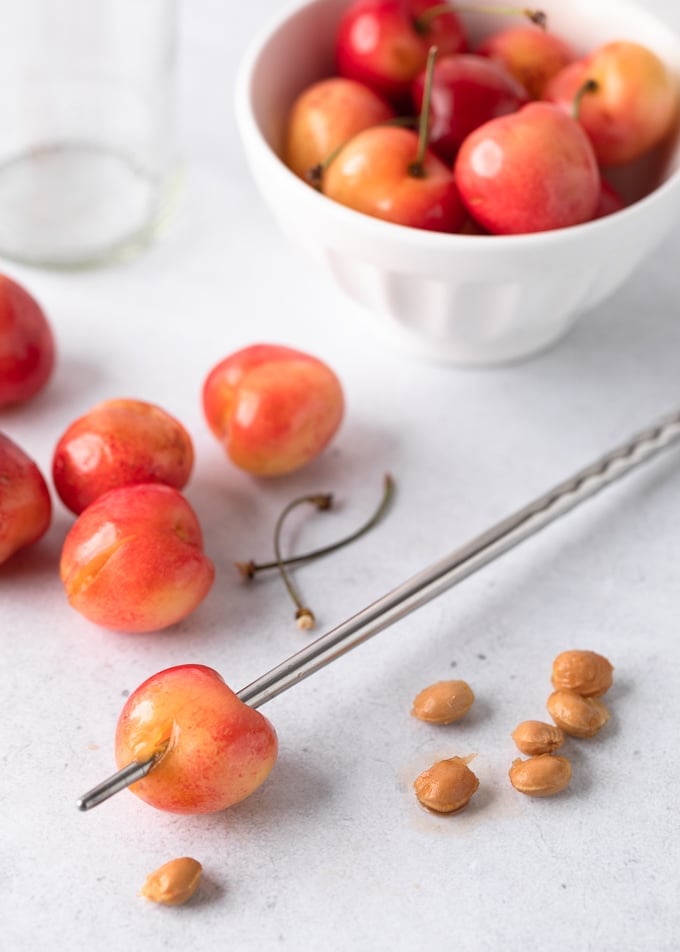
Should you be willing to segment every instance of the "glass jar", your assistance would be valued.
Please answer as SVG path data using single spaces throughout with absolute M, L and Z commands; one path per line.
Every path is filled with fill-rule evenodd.
M 174 164 L 173 129 L 176 17 L 174 0 L 0 0 L 0 255 L 27 264 L 56 267 L 77 267 L 101 263 L 136 251 L 151 238 L 167 210 Z

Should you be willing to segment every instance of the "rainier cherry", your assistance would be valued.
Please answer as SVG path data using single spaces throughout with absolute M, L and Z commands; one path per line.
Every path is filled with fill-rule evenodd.
M 465 216 L 451 169 L 430 150 L 425 151 L 422 160 L 418 159 L 418 135 L 411 130 L 393 127 L 377 127 L 358 134 L 325 170 L 322 185 L 324 194 L 335 201 L 368 215 L 398 224 L 435 231 L 452 232 L 460 228 Z
M 502 234 L 538 232 L 583 223 L 594 216 L 600 193 L 600 178 L 597 163 L 589 141 L 579 124 L 554 105 L 533 102 L 511 115 L 492 120 L 471 133 L 460 149 L 455 166 L 456 178 L 462 199 L 471 215 L 491 233 Z
M 51 522 L 51 501 L 46 483 L 37 465 L 23 450 L 5 435 L 0 432 L 0 565 L 16 551 L 35 542 L 45 534 Z
M 159 407 L 143 401 L 130 399 L 112 399 L 100 403 L 70 425 L 58 441 L 53 458 L 53 479 L 60 498 L 71 511 L 78 514 L 97 498 L 111 489 L 141 483 L 164 483 L 180 490 L 188 481 L 193 465 L 193 448 L 190 436 L 179 422 Z
M 285 346 L 261 344 L 250 346 L 227 357 L 214 367 L 206 379 L 203 389 L 203 406 L 206 419 L 213 433 L 223 445 L 230 459 L 239 467 L 255 475 L 274 476 L 289 473 L 307 464 L 325 448 L 339 427 L 344 411 L 344 397 L 338 378 L 328 366 L 317 358 Z
M 289 168 L 302 178 L 307 178 L 308 173 L 320 164 L 340 146 L 363 129 L 382 123 L 394 117 L 394 109 L 380 96 L 364 85 L 353 80 L 336 77 L 331 77 L 320 81 L 305 89 L 295 100 L 288 120 L 284 148 L 284 159 Z
M 67 534 L 62 550 L 60 572 L 69 601 L 73 607 L 91 621 L 106 628 L 127 632 L 142 632 L 162 629 L 184 618 L 197 607 L 207 594 L 214 579 L 214 567 L 204 553 L 201 528 L 191 507 L 178 491 L 166 485 L 141 484 L 112 490 L 97 499 L 80 515 Z
M 480 55 L 488 57 L 502 65 L 524 87 L 531 98 L 540 99 L 549 80 L 566 66 L 576 60 L 576 53 L 564 40 L 552 33 L 529 26 L 520 26 L 507 29 L 488 37 L 475 51 Z
M 554 77 L 545 90 L 545 98 L 560 105 L 566 112 L 571 112 L 576 98 L 587 82 L 594 81 L 595 89 L 581 97 L 578 109 L 578 120 L 590 137 L 600 166 L 612 166 L 631 162 L 660 143 L 670 132 L 677 118 L 678 102 L 677 84 L 662 61 L 652 51 L 635 43 L 622 41 L 605 44 L 584 59 L 568 66 Z
M 159 809 L 181 814 L 196 814 L 220 811 L 246 798 L 264 782 L 274 765 L 277 755 L 277 738 L 273 727 L 263 715 L 242 702 L 214 669 L 196 664 L 188 664 L 166 669 L 149 678 L 130 695 L 119 717 L 115 741 L 116 760 L 119 768 L 157 756 L 158 761 L 147 775 L 129 788 L 145 802 Z
M 429 48 L 434 45 L 442 55 L 463 52 L 467 45 L 461 21 L 453 11 L 446 11 L 438 0 L 354 0 L 346 10 L 340 22 L 336 37 L 336 64 L 339 75 L 358 80 L 397 103 L 407 100 L 412 80 L 425 68 Z M 438 7 L 438 14 L 428 16 L 428 11 Z
M 435 62 L 430 102 L 429 147 L 446 161 L 451 161 L 465 137 L 474 129 L 493 118 L 517 111 L 528 99 L 526 91 L 501 65 L 483 57 L 463 54 L 443 57 Z M 413 101 L 418 113 L 422 107 L 426 73 L 422 72 L 414 81 L 412 91 Z
M 43 310 L 33 297 L 20 285 L 4 275 L 0 275 L 0 407 L 24 401 L 36 394 L 45 386 L 52 372 L 55 358 L 54 338 Z

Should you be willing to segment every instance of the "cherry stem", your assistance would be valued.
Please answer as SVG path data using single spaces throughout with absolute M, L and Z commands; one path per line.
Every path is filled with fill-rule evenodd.
M 442 3 L 429 8 L 415 19 L 416 29 L 422 33 L 426 33 L 434 19 L 447 13 L 482 13 L 512 16 L 522 16 L 543 30 L 547 29 L 547 16 L 544 11 L 528 8 L 524 8 L 488 5 L 480 6 L 461 4 Z
M 332 504 L 332 494 L 314 494 L 297 498 L 284 507 L 277 520 L 274 531 L 274 547 L 276 562 L 280 575 L 289 594 L 296 607 L 295 619 L 298 627 L 302 630 L 307 630 L 314 627 L 315 619 L 313 612 L 308 607 L 304 605 L 285 567 L 281 553 L 280 538 L 283 525 L 290 512 L 301 505 L 308 504 L 315 505 L 319 511 L 328 510 Z
M 328 167 L 337 157 L 351 139 L 351 138 L 344 141 L 333 150 L 329 154 L 323 161 L 308 169 L 305 174 L 305 180 L 319 192 L 322 187 L 323 173 Z M 391 126 L 398 127 L 414 127 L 418 121 L 417 117 L 405 116 L 399 116 L 375 123 L 373 127 Z
M 574 120 L 578 120 L 582 101 L 584 96 L 591 93 L 597 92 L 599 88 L 598 82 L 591 78 L 585 81 L 575 94 L 572 106 L 572 117 Z
M 300 630 L 309 630 L 315 626 L 315 616 L 311 609 L 303 603 L 286 569 L 285 561 L 282 557 L 280 539 L 283 526 L 288 515 L 297 507 L 307 504 L 315 505 L 321 512 L 327 510 L 332 506 L 332 494 L 314 494 L 297 498 L 284 507 L 276 522 L 274 533 L 275 566 L 277 567 L 286 588 L 296 607 L 295 618 L 297 626 Z M 308 554 L 302 558 L 310 559 L 334 550 L 357 538 L 376 524 L 383 514 L 393 494 L 393 480 L 388 474 L 385 478 L 383 494 L 379 507 L 365 524 L 349 536 L 332 545 Z
M 423 92 L 423 98 L 419 121 L 418 142 L 418 147 L 415 161 L 409 166 L 408 171 L 413 178 L 425 178 L 424 161 L 429 139 L 429 123 L 431 96 L 433 81 L 434 68 L 438 50 L 436 46 L 431 46 L 428 52 Z
M 243 577 L 248 580 L 252 580 L 258 572 L 279 568 L 280 563 L 286 566 L 299 565 L 331 553 L 355 541 L 373 528 L 382 518 L 390 504 L 394 494 L 394 481 L 390 474 L 386 474 L 384 478 L 384 485 L 383 494 L 379 505 L 369 519 L 355 531 L 338 541 L 303 554 L 278 561 L 273 561 L 258 563 L 252 560 L 248 562 L 237 562 L 236 566 Z M 296 504 L 300 504 L 305 500 L 315 500 L 316 496 L 296 500 Z

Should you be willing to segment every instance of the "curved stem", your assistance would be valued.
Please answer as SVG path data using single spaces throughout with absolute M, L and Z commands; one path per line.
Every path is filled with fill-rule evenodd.
M 235 563 L 239 571 L 244 578 L 249 580 L 254 578 L 257 573 L 264 571 L 278 568 L 281 564 L 289 567 L 301 564 L 329 554 L 355 541 L 376 526 L 386 512 L 393 498 L 395 485 L 391 474 L 384 474 L 383 492 L 379 505 L 366 522 L 350 534 L 335 542 L 296 556 L 283 559 L 260 563 L 253 561 Z M 317 497 L 302 497 L 308 501 Z M 297 504 L 303 500 L 296 500 Z
M 287 590 L 296 607 L 295 619 L 299 628 L 303 630 L 313 628 L 315 621 L 314 614 L 308 607 L 304 605 L 285 567 L 281 552 L 280 541 L 281 531 L 286 518 L 294 509 L 304 504 L 313 504 L 321 511 L 329 509 L 332 503 L 332 494 L 314 494 L 297 498 L 285 506 L 277 519 L 274 531 L 274 548 L 277 567 Z
M 416 18 L 415 25 L 417 30 L 422 33 L 426 33 L 432 23 L 438 16 L 450 13 L 483 13 L 512 16 L 521 16 L 526 18 L 544 31 L 547 27 L 547 15 L 543 11 L 530 8 L 523 8 L 498 5 L 487 5 L 477 6 L 469 4 L 442 3 L 429 8 Z
M 581 104 L 584 96 L 591 93 L 597 92 L 599 88 L 599 83 L 595 80 L 589 77 L 577 91 L 574 97 L 571 114 L 573 119 L 578 121 L 580 112 Z

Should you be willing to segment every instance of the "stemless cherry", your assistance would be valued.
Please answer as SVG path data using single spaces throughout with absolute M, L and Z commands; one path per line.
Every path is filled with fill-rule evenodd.
M 600 193 L 600 176 L 592 146 L 580 125 L 553 104 L 531 102 L 516 113 L 490 121 L 470 134 L 461 147 L 455 165 L 455 172 L 462 199 L 471 215 L 484 227 L 496 234 L 531 233 L 566 227 L 590 220 L 594 215 Z
M 24 450 L 0 431 L 0 565 L 18 550 L 39 540 L 46 532 L 50 526 L 52 510 L 49 492 L 44 477 L 35 462 L 26 454 Z
M 214 669 L 199 664 L 185 664 L 163 670 L 149 678 L 132 693 L 123 707 L 116 729 L 115 750 L 117 765 L 121 768 L 133 761 L 159 757 L 148 775 L 131 786 L 131 791 L 151 806 L 161 810 L 182 814 L 199 814 L 221 811 L 247 797 L 265 781 L 276 761 L 278 747 L 275 729 L 262 714 L 242 702 Z
M 277 476 L 292 472 L 312 461 L 328 444 L 340 425 L 344 410 L 344 398 L 341 384 L 333 371 L 318 358 L 282 345 L 260 344 L 247 347 L 226 357 L 211 370 L 204 383 L 202 396 L 204 415 L 212 432 L 222 444 L 229 458 L 242 469 L 254 475 Z
M 443 57 L 436 62 L 433 75 L 430 108 L 429 145 L 445 162 L 452 160 L 465 137 L 476 128 L 491 119 L 516 111 L 528 101 L 526 91 L 504 68 L 492 60 L 469 54 Z M 425 79 L 425 71 L 415 79 L 412 88 L 413 103 L 418 112 L 422 107 Z
M 52 471 L 55 488 L 63 503 L 77 515 L 106 491 L 123 486 L 144 483 L 164 483 L 180 490 L 186 485 L 192 469 L 194 456 L 191 438 L 181 423 L 161 408 L 145 401 L 130 399 L 110 399 L 98 404 L 72 423 L 60 437 L 54 452 Z
M 55 347 L 53 334 L 44 312 L 39 304 L 25 288 L 5 275 L 0 275 L 0 407 L 25 401 L 43 389 L 52 373 L 55 360 Z
M 159 484 L 139 484 L 111 490 L 98 498 L 83 511 L 66 535 L 60 561 L 60 573 L 68 599 L 73 608 L 97 625 L 122 632 L 145 632 L 163 629 L 185 618 L 204 600 L 214 580 L 214 566 L 204 552 L 202 532 L 196 514 L 181 494 L 170 486 Z

